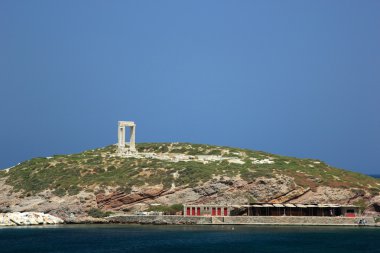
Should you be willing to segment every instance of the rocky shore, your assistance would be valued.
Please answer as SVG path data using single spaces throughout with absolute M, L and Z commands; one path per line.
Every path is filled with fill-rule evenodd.
M 110 223 L 133 224 L 144 224 L 167 225 L 281 225 L 312 226 L 358 226 L 358 224 L 361 219 L 366 219 L 366 226 L 375 226 L 380 227 L 380 223 L 376 223 L 374 217 L 357 218 L 337 217 L 298 216 L 300 217 L 292 216 L 227 216 L 223 217 L 197 216 L 178 216 L 174 215 L 168 216 L 146 216 L 124 215 L 122 216 L 112 216 L 105 219 Z
M 63 220 L 52 215 L 39 212 L 15 212 L 11 213 L 0 213 L 0 226 L 19 226 L 40 225 L 69 224 L 141 224 L 164 225 L 281 225 L 316 226 L 357 226 L 361 218 L 331 217 L 313 217 L 269 216 L 265 217 L 255 216 L 228 216 L 222 217 L 199 216 L 165 215 L 152 215 L 148 216 L 130 215 L 116 215 L 104 218 L 83 217 Z M 373 217 L 365 217 L 367 227 L 370 226 L 380 227 L 380 223 Z
M 44 225 L 61 224 L 65 222 L 61 219 L 57 217 L 51 215 L 38 212 L 14 212 L 12 213 L 0 213 L 0 226 L 15 226 L 36 225 Z

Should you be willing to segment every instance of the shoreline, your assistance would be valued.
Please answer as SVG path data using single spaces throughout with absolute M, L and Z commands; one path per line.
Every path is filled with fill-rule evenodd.
M 57 217 L 42 213 L 28 212 L 30 213 L 6 213 L 0 214 L 0 227 L 13 227 L 43 225 L 50 225 L 101 224 L 129 224 L 152 225 L 239 225 L 243 226 L 248 225 L 271 226 L 340 226 L 347 227 L 351 226 L 364 227 L 380 227 L 380 222 L 376 222 L 376 218 L 372 216 L 351 218 L 344 217 L 298 216 L 193 216 L 171 215 L 149 215 L 145 216 L 139 215 L 115 215 L 103 218 L 83 217 L 63 220 Z M 365 225 L 359 225 L 359 221 L 363 219 L 367 221 Z
M 112 216 L 105 218 L 110 223 L 133 224 L 173 225 L 256 225 L 271 226 L 269 225 L 280 226 L 284 225 L 287 226 L 365 226 L 380 227 L 380 223 L 375 223 L 375 217 L 359 217 L 355 218 L 337 217 L 300 216 L 177 216 L 173 215 L 151 216 L 121 215 L 117 216 Z M 367 223 L 363 225 L 358 224 L 361 219 L 365 219 Z
M 77 226 L 92 225 L 96 226 L 97 225 L 101 226 L 114 225 L 126 226 L 133 225 L 150 226 L 148 225 L 157 226 L 191 226 L 199 227 L 218 226 L 242 226 L 240 227 L 249 226 L 276 227 L 334 227 L 339 228 L 337 227 L 344 228 L 352 227 L 375 228 L 380 228 L 380 224 L 361 225 L 355 224 L 304 224 L 298 223 L 300 224 L 282 223 L 244 223 L 232 224 L 234 223 L 228 224 L 166 224 L 144 223 L 125 223 L 103 222 L 93 222 L 89 223 L 72 223 L 50 224 L 40 224 L 18 225 L 12 225 L 14 226 L 4 225 L 0 224 L 0 229 L 13 228 L 30 228 L 35 227 L 44 228 L 42 227 L 51 228 Z

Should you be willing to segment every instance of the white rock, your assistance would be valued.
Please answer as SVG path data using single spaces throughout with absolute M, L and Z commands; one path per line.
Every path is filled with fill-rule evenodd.
M 274 162 L 273 160 L 267 159 L 263 159 L 261 160 L 254 158 L 254 161 L 251 162 L 254 164 L 273 164 Z
M 26 225 L 31 225 L 52 224 L 60 224 L 64 222 L 63 220 L 57 217 L 51 215 L 38 212 L 14 212 L 12 213 L 0 213 L 0 226 L 14 226 L 19 225 L 17 226 Z
M 231 159 L 229 160 L 228 161 L 228 162 L 238 164 L 245 164 L 245 162 L 239 159 Z

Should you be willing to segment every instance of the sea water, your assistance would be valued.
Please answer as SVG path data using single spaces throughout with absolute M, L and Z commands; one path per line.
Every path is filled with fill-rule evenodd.
M 317 227 L 295 226 L 248 226 L 244 225 L 236 226 L 209 225 L 199 226 L 131 225 L 64 225 L 60 226 L 0 228 L 0 253 L 14 252 L 35 253 L 50 252 L 54 253 L 97 252 L 128 252 L 149 253 L 153 252 L 162 253 L 181 253 L 192 252 L 203 253 L 242 252 L 246 253 L 253 252 L 278 252 L 285 253 L 310 252 L 327 253 L 332 252 L 336 253 L 341 252 L 347 253 L 356 252 L 380 252 L 380 228 L 370 227 Z

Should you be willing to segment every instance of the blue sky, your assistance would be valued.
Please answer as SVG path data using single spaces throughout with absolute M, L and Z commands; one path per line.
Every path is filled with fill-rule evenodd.
M 5 168 L 32 157 L 72 153 L 116 143 L 117 120 L 134 120 L 137 124 L 137 142 L 194 142 L 247 148 L 285 155 L 321 159 L 337 167 L 367 173 L 380 173 L 380 120 L 378 111 L 380 107 L 380 1 L 139 1 L 13 1 L 1 0 L 0 8 L 0 168 Z

